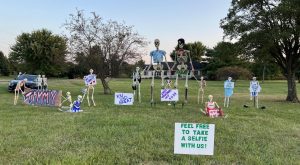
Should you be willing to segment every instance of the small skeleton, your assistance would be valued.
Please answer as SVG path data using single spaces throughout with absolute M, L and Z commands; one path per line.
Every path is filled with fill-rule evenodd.
M 70 92 L 66 92 L 66 97 L 62 96 L 64 100 L 62 101 L 60 105 L 59 110 L 61 110 L 65 108 L 70 111 L 71 111 L 71 109 L 73 105 L 71 94 Z M 64 102 L 68 102 L 69 104 L 69 106 L 65 106 L 67 107 L 63 106 L 62 106 Z
M 199 105 L 200 96 L 200 92 L 201 94 L 201 103 L 203 103 L 204 91 L 205 88 L 207 84 L 206 85 L 206 81 L 205 81 L 203 76 L 201 76 L 200 81 L 198 81 L 199 86 L 198 93 L 198 100 L 197 98 L 198 102 Z

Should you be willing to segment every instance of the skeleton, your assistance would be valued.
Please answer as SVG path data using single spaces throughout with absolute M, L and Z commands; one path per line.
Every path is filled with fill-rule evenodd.
M 190 51 L 184 49 L 185 40 L 181 38 L 179 39 L 178 40 L 178 44 L 177 49 L 175 53 L 175 59 L 174 64 L 171 69 L 172 71 L 176 65 L 177 67 L 176 78 L 174 86 L 176 89 L 178 85 L 178 78 L 179 74 L 180 76 L 184 75 L 186 77 L 185 86 L 185 98 L 184 103 L 187 103 L 188 87 L 188 80 L 189 72 L 187 64 L 189 62 L 192 68 L 192 72 L 189 73 L 192 74 L 193 74 L 194 68 L 192 64 L 192 61 L 190 57 Z
M 43 90 L 47 90 L 48 86 L 47 79 L 44 74 L 43 76 L 42 74 L 42 86 Z
M 156 48 L 157 49 L 150 52 L 151 62 L 149 68 L 148 66 L 148 70 L 153 66 L 154 71 L 152 73 L 151 90 L 151 106 L 154 102 L 154 80 L 155 72 L 160 72 L 161 76 L 161 88 L 164 88 L 164 70 L 162 63 L 165 58 L 166 65 L 167 63 L 168 70 L 170 70 L 170 68 L 167 61 L 166 56 L 166 52 L 163 50 L 159 50 L 159 47 L 160 43 L 159 39 L 155 39 L 154 42 L 154 44 Z
M 142 71 L 140 73 L 140 67 L 136 67 L 135 73 L 134 71 L 132 78 L 133 76 L 132 90 L 133 88 L 134 96 L 138 95 L 137 96 L 137 98 L 140 103 L 141 101 L 141 94 L 140 90 L 141 80 L 141 73 L 143 73 L 144 72 L 146 68 Z M 137 93 L 136 91 L 137 89 Z
M 258 94 L 261 90 L 261 88 L 258 81 L 257 82 L 256 77 L 253 77 L 252 81 L 250 81 L 250 89 L 249 87 L 250 91 L 250 100 L 252 100 L 253 98 L 254 102 L 254 107 L 258 108 Z
M 71 94 L 70 92 L 66 92 L 66 97 L 62 96 L 64 100 L 62 101 L 60 105 L 59 110 L 67 109 L 67 110 L 71 111 L 73 104 Z M 69 104 L 69 106 L 62 106 L 64 102 L 68 102 Z
M 14 104 L 15 105 L 16 105 L 18 100 L 20 91 L 21 91 L 21 94 L 24 95 L 25 91 L 25 90 L 27 87 L 25 85 L 26 81 L 27 83 L 27 78 L 24 79 L 18 82 L 15 88 Z M 23 86 L 24 90 L 23 92 L 22 88 Z
M 200 96 L 200 92 L 201 94 L 201 103 L 203 103 L 204 89 L 206 86 L 206 81 L 205 81 L 203 76 L 201 76 L 200 81 L 198 81 L 199 86 L 198 93 L 198 100 L 197 98 L 198 102 L 199 105 Z
M 229 107 L 230 98 L 232 95 L 233 94 L 234 82 L 231 82 L 232 78 L 230 77 L 228 77 L 228 78 L 224 83 L 225 96 L 224 101 L 224 107 Z
M 91 92 L 91 100 L 93 104 L 93 106 L 96 106 L 94 99 L 94 87 L 96 84 L 96 80 L 94 81 L 90 81 L 86 79 L 93 78 L 94 78 L 95 80 L 96 76 L 97 75 L 93 74 L 93 69 L 91 69 L 89 70 L 90 74 L 89 75 L 84 77 L 85 81 L 86 89 L 86 96 L 88 104 L 89 107 L 90 105 L 90 98 L 89 100 L 90 90 Z
M 81 111 L 80 106 L 83 100 L 83 97 L 80 95 L 78 95 L 77 100 L 74 101 L 71 108 L 71 112 L 81 112 L 82 110 Z

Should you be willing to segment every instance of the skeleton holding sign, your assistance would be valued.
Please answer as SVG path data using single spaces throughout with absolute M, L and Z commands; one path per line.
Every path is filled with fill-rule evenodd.
M 230 97 L 232 96 L 234 87 L 234 82 L 230 81 L 233 79 L 231 77 L 227 77 L 229 78 L 224 82 L 224 91 L 225 95 L 224 102 L 224 107 L 229 107 Z
M 254 99 L 252 100 L 254 100 L 254 105 L 257 109 L 258 107 L 258 94 L 261 90 L 261 88 L 258 81 L 257 81 L 255 76 L 254 78 L 253 76 L 252 81 L 250 81 L 250 89 L 249 87 L 250 93 L 250 100 Z
M 93 69 L 91 69 L 89 70 L 90 74 L 86 76 L 85 75 L 83 79 L 84 79 L 86 87 L 86 95 L 88 103 L 88 106 L 90 106 L 90 98 L 89 100 L 90 90 L 91 92 L 91 100 L 93 104 L 93 106 L 96 106 L 94 99 L 94 87 L 96 84 L 96 76 L 97 75 L 93 74 Z

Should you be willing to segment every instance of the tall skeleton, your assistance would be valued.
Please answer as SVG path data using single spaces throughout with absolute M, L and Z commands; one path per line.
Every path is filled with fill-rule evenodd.
M 149 68 L 148 66 L 148 70 L 153 66 L 152 78 L 151 85 L 151 104 L 155 103 L 154 102 L 154 77 L 156 72 L 160 72 L 161 76 L 161 88 L 164 88 L 164 70 L 162 63 L 165 58 L 166 65 L 167 63 L 168 70 L 170 70 L 170 68 L 167 61 L 166 56 L 166 52 L 164 50 L 160 50 L 159 47 L 160 43 L 159 39 L 155 39 L 154 42 L 154 44 L 156 48 L 157 49 L 150 52 L 151 62 Z
M 172 71 L 176 65 L 177 67 L 176 78 L 174 86 L 176 89 L 178 85 L 178 78 L 179 74 L 180 76 L 184 75 L 186 79 L 185 84 L 185 98 L 184 103 L 187 103 L 188 89 L 188 81 L 189 73 L 192 74 L 193 74 L 194 69 L 191 58 L 190 57 L 190 51 L 184 49 L 185 41 L 183 38 L 179 38 L 178 41 L 177 49 L 175 53 L 175 59 L 174 64 L 171 69 Z M 188 62 L 190 63 L 192 70 L 192 72 L 189 72 L 188 68 L 187 64 Z

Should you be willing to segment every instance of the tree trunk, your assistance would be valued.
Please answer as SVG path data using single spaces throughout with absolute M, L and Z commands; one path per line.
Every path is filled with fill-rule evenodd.
M 299 100 L 297 96 L 297 92 L 295 78 L 295 73 L 291 72 L 287 74 L 288 91 L 288 94 L 286 100 L 286 101 L 297 102 L 299 102 Z
M 111 90 L 109 86 L 108 81 L 105 81 L 107 80 L 103 77 L 100 77 L 102 83 L 103 89 L 104 94 L 111 94 Z

